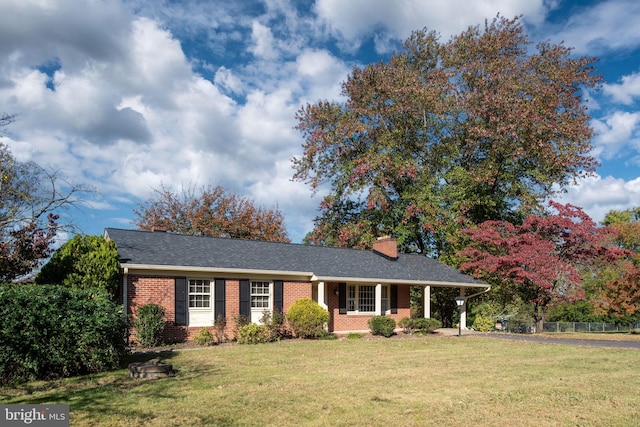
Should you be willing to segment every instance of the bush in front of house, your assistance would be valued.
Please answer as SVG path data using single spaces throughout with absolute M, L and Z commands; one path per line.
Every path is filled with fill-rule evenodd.
M 165 311 L 163 307 L 157 304 L 146 304 L 136 310 L 136 317 L 133 322 L 135 333 L 134 335 L 137 343 L 143 347 L 153 347 L 162 344 L 162 334 L 165 324 Z
M 437 319 L 429 318 L 410 318 L 406 317 L 401 319 L 398 323 L 399 327 L 403 328 L 403 332 L 407 334 L 426 334 L 431 333 L 442 326 L 442 322 Z
M 393 336 L 395 330 L 396 324 L 395 320 L 393 318 L 384 316 L 374 316 L 368 320 L 369 325 L 372 335 L 381 335 L 387 337 Z
M 297 300 L 291 305 L 286 314 L 286 318 L 295 335 L 300 338 L 319 338 L 326 334 L 325 326 L 329 320 L 329 312 L 321 307 L 318 303 L 308 298 L 303 298 Z
M 201 328 L 198 332 L 193 339 L 194 343 L 199 345 L 208 346 L 213 345 L 216 341 L 213 333 L 207 328 Z
M 242 326 L 238 329 L 237 342 L 240 344 L 254 344 L 265 343 L 270 341 L 270 334 L 269 329 L 263 325 L 259 325 L 252 323 Z
M 286 338 L 290 337 L 290 333 L 286 326 L 286 316 L 282 312 L 278 310 L 274 310 L 273 313 L 266 311 L 264 312 L 262 317 L 260 323 L 266 327 L 269 333 L 269 341 L 275 341 Z
M 0 317 L 2 324 L 0 331 L 0 385 L 15 384 L 39 379 L 43 380 L 105 371 L 119 367 L 121 359 L 126 353 L 127 322 L 121 307 L 109 300 L 107 293 L 97 289 L 81 290 L 49 285 L 0 285 Z

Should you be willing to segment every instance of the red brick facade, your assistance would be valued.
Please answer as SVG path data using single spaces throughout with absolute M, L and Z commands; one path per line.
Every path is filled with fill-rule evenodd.
M 127 313 L 134 317 L 138 307 L 151 303 L 159 304 L 165 308 L 167 323 L 165 329 L 164 341 L 169 342 L 178 342 L 193 338 L 198 332 L 207 326 L 179 326 L 175 324 L 175 277 L 169 276 L 128 274 L 127 279 Z M 339 314 L 339 301 L 336 291 L 338 287 L 338 283 L 326 283 L 326 297 L 330 315 L 328 329 L 332 332 L 363 331 L 369 330 L 368 319 L 373 316 L 366 315 Z M 233 320 L 240 314 L 240 279 L 226 279 L 225 294 L 225 307 L 227 323 L 225 332 L 228 337 L 233 338 L 235 327 Z M 283 309 L 285 313 L 294 302 L 300 298 L 313 298 L 313 286 L 311 282 L 283 281 Z M 387 315 L 397 321 L 410 315 L 410 286 L 398 286 L 397 299 L 397 314 Z M 119 291 L 119 299 L 122 304 L 122 287 Z

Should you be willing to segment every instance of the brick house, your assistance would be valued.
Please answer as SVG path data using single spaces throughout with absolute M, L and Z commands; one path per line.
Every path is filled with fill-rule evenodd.
M 167 318 L 166 341 L 181 341 L 193 337 L 202 327 L 210 327 L 218 316 L 225 317 L 230 332 L 230 320 L 241 314 L 258 323 L 265 311 L 279 310 L 285 312 L 298 299 L 306 297 L 314 300 L 330 312 L 329 331 L 339 333 L 368 331 L 368 319 L 375 315 L 387 315 L 397 320 L 410 316 L 410 290 L 414 285 L 423 288 L 425 317 L 430 317 L 430 287 L 458 287 L 462 296 L 469 290 L 486 290 L 488 285 L 426 256 L 398 253 L 396 241 L 390 237 L 378 239 L 371 251 L 235 239 L 183 235 L 160 231 L 150 232 L 107 228 L 104 236 L 117 244 L 122 274 L 118 295 L 127 315 L 135 315 L 137 307 L 154 302 L 165 308 Z M 463 305 L 462 326 L 466 318 Z

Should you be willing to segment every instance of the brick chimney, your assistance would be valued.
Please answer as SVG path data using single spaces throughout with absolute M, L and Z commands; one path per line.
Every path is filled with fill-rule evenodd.
M 389 236 L 385 236 L 377 238 L 373 245 L 373 252 L 392 260 L 398 260 L 398 252 L 397 243 L 396 239 Z

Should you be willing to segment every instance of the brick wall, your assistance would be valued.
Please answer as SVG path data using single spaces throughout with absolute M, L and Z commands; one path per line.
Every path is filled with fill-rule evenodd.
M 327 285 L 328 305 L 331 316 L 330 315 L 329 331 L 337 333 L 351 331 L 369 331 L 368 320 L 374 316 L 368 315 L 339 314 L 339 298 L 336 294 L 338 287 L 338 283 L 330 283 Z M 410 286 L 398 286 L 398 309 L 396 314 L 390 314 L 386 316 L 393 318 L 396 322 L 405 317 L 410 317 Z
M 188 327 L 175 325 L 175 282 L 173 277 L 137 275 L 132 274 L 127 277 L 127 312 L 134 317 L 138 307 L 151 303 L 158 304 L 165 308 L 167 322 L 165 327 L 164 338 L 166 342 L 179 342 L 191 339 L 204 327 Z M 338 283 L 327 283 L 327 290 L 328 307 L 330 314 L 329 331 L 333 332 L 356 331 L 369 331 L 368 321 L 371 315 L 339 315 L 339 301 L 336 292 Z M 225 334 L 231 339 L 235 338 L 236 326 L 234 320 L 239 314 L 239 291 L 240 281 L 236 279 L 226 279 L 226 325 Z M 285 281 L 283 285 L 284 289 L 284 296 L 283 306 L 285 313 L 298 298 L 312 298 L 312 284 L 308 282 Z M 410 286 L 398 286 L 398 313 L 388 316 L 397 321 L 405 317 L 410 317 Z M 119 289 L 119 298 L 121 302 L 122 289 Z

